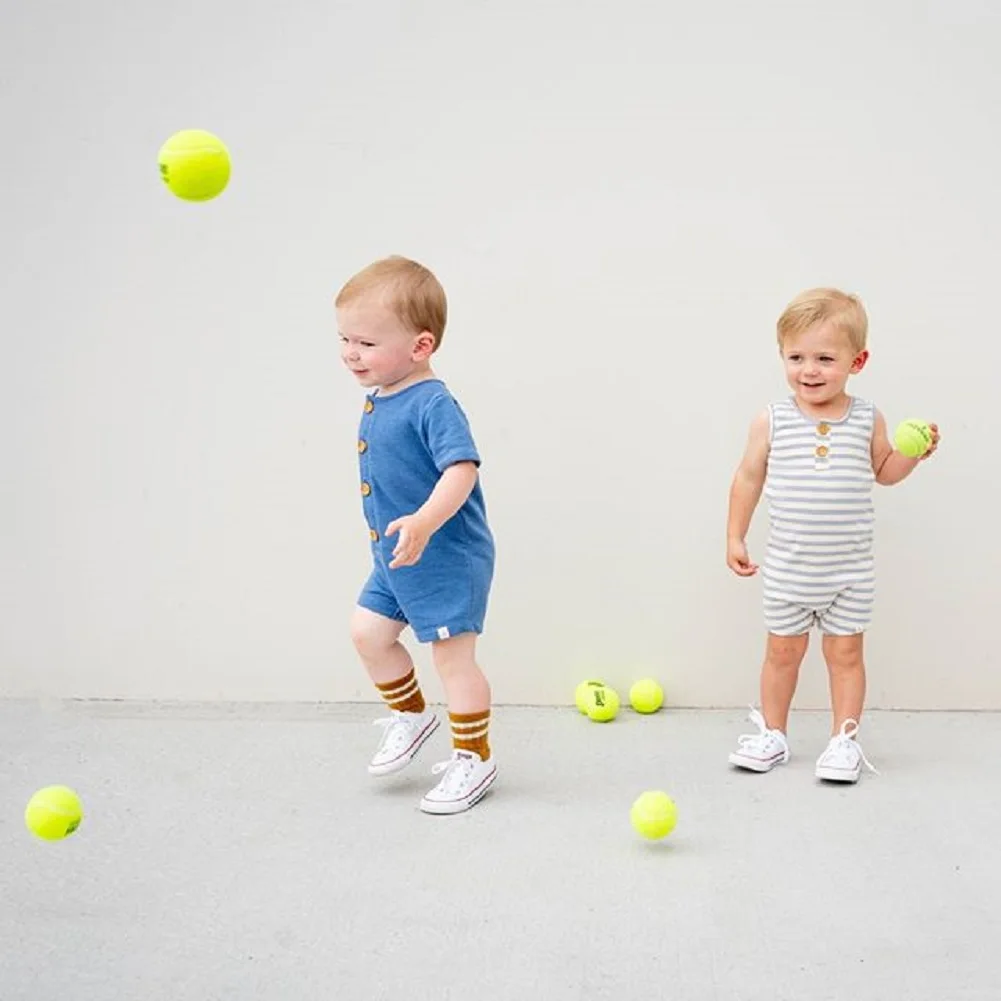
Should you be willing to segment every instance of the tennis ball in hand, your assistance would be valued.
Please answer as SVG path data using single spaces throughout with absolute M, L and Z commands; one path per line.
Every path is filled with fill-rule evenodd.
M 928 424 L 919 420 L 912 419 L 903 421 L 896 429 L 894 437 L 894 445 L 900 453 L 909 458 L 917 458 L 923 455 L 931 445 L 932 439 L 932 433 Z
M 647 714 L 654 713 L 662 706 L 664 699 L 664 693 L 662 687 L 653 679 L 645 679 L 635 682 L 630 689 L 629 696 L 631 705 L 636 712 Z
M 180 131 L 169 138 L 159 150 L 159 167 L 162 180 L 171 192 L 179 198 L 189 201 L 201 202 L 215 198 L 225 189 L 229 181 L 231 168 L 229 152 L 220 139 L 211 133 L 198 129 Z
M 586 697 L 587 715 L 592 721 L 605 722 L 613 720 L 618 713 L 620 706 L 620 699 L 614 689 L 601 685 L 589 689 Z
M 64 786 L 55 785 L 40 789 L 30 799 L 25 812 L 25 822 L 29 830 L 43 840 L 52 841 L 60 840 L 75 832 L 80 825 L 83 815 L 81 802 L 74 791 Z
M 666 836 L 674 829 L 677 819 L 677 809 L 672 799 L 662 791 L 648 791 L 641 794 L 632 805 L 630 812 L 630 820 L 634 829 L 643 837 L 652 840 L 657 840 Z

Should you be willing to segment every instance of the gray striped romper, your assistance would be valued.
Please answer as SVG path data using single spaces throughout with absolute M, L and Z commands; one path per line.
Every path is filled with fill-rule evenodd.
M 765 622 L 770 633 L 786 636 L 805 634 L 816 624 L 825 635 L 850 635 L 863 632 L 870 623 L 875 589 L 873 544 L 874 512 L 871 495 L 874 479 L 870 448 L 876 408 L 870 403 L 852 396 L 846 413 L 839 420 L 819 421 L 807 417 L 791 398 L 769 405 L 769 451 L 764 491 L 768 502 L 770 526 L 767 552 L 762 574 Z

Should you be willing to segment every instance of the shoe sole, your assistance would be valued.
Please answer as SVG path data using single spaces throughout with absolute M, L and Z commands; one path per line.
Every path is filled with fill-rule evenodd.
M 368 771 L 370 775 L 380 777 L 396 773 L 407 767 L 414 759 L 425 743 L 434 733 L 440 725 L 440 721 L 436 715 L 429 724 L 419 733 L 410 747 L 403 754 L 389 762 L 379 765 L 368 765 Z
M 818 767 L 815 773 L 817 778 L 824 781 L 845 784 L 852 784 L 857 782 L 860 776 L 861 772 L 852 772 Z
M 420 804 L 421 811 L 433 815 L 452 815 L 464 812 L 478 803 L 488 791 L 496 779 L 497 771 L 496 766 L 472 794 L 460 800 L 450 801 L 438 801 L 423 799 Z
M 765 773 L 771 770 L 777 765 L 785 763 L 781 756 L 775 759 L 765 760 L 747 758 L 735 753 L 730 753 L 728 760 L 731 765 L 747 770 L 759 773 Z

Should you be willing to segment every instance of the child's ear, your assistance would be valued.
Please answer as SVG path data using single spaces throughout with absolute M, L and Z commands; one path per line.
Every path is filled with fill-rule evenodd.
M 863 350 L 854 359 L 850 370 L 851 374 L 857 374 L 862 371 L 869 357 L 869 354 L 868 350 Z
M 423 331 L 416 339 L 414 343 L 414 352 L 415 360 L 423 361 L 429 358 L 433 353 L 435 349 L 435 339 L 433 334 L 429 331 Z

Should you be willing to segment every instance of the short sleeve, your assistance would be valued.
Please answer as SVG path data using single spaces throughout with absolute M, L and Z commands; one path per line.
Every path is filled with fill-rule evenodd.
M 422 415 L 421 432 L 437 469 L 441 472 L 458 462 L 470 461 L 479 466 L 481 461 L 465 414 L 455 399 L 448 394 L 435 397 L 429 402 Z

